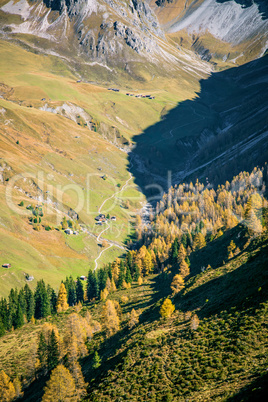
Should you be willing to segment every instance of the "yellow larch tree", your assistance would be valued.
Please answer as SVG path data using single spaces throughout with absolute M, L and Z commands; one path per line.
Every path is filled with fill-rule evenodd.
M 61 283 L 58 295 L 56 306 L 56 308 L 58 312 L 65 311 L 69 308 L 69 306 L 67 302 L 67 292 L 64 283 Z
M 0 372 L 0 401 L 3 402 L 8 402 L 12 401 L 15 397 L 16 395 L 14 386 L 9 377 L 2 369 Z
M 175 307 L 172 303 L 170 299 L 167 298 L 163 303 L 160 309 L 160 313 L 161 317 L 162 317 L 166 318 L 171 316 L 175 309 Z
M 73 378 L 69 370 L 62 365 L 58 365 L 52 372 L 49 380 L 45 388 L 45 392 L 41 402 L 75 402 L 79 401 L 79 400 L 76 394 L 75 383 Z
M 183 276 L 176 274 L 178 275 L 175 275 L 172 281 L 171 286 L 171 290 L 173 291 L 173 295 L 175 295 L 179 293 L 184 287 L 184 281 L 182 277 Z
M 120 326 L 120 322 L 116 307 L 113 301 L 111 300 L 107 300 L 103 308 L 103 318 L 104 324 L 106 328 L 108 337 L 109 336 L 111 336 L 119 330 Z

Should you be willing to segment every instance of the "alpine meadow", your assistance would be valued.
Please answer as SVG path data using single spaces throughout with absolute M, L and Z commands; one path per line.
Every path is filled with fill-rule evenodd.
M 268 1 L 262 0 L 0 0 L 0 402 L 265 402 L 268 395 L 268 48 Z

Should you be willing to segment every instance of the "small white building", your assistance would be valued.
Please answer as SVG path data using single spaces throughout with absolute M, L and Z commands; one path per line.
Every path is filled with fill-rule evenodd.
M 73 231 L 69 228 L 68 228 L 64 230 L 65 233 L 69 235 L 73 234 Z
M 87 277 L 85 276 L 80 276 L 80 280 L 87 280 Z

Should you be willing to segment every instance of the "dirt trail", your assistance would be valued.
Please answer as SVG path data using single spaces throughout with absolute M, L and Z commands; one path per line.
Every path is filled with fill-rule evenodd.
M 105 199 L 101 205 L 98 210 L 99 215 L 100 214 L 105 204 L 108 200 L 112 199 L 117 195 L 121 193 L 127 186 L 129 182 L 132 178 L 132 174 L 129 172 L 130 177 L 129 178 L 124 185 L 119 191 L 117 191 L 111 196 Z M 109 245 L 110 246 L 102 250 L 98 256 L 94 261 L 95 264 L 94 271 L 97 269 L 98 265 L 98 261 L 104 252 L 106 251 L 113 246 L 118 247 L 124 250 L 125 250 L 125 247 L 117 245 L 117 244 L 113 242 L 106 239 L 102 239 L 105 240 Z M 97 238 L 97 242 L 101 241 L 101 237 L 103 233 L 107 231 L 110 227 L 110 224 L 107 224 L 106 228 L 102 231 L 99 234 Z

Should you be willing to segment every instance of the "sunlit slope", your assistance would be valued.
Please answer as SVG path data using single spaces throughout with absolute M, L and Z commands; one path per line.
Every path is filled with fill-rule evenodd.
M 99 246 L 104 238 L 116 243 L 104 252 L 98 261 L 99 266 L 124 253 L 123 244 L 132 237 L 133 229 L 134 214 L 141 208 L 144 198 L 135 185 L 128 170 L 133 164 L 127 153 L 132 147 L 133 137 L 155 123 L 181 100 L 191 98 L 199 88 L 198 80 L 206 74 L 194 71 L 180 70 L 180 79 L 156 76 L 143 82 L 129 82 L 127 86 L 119 86 L 120 92 L 108 91 L 108 83 L 97 84 L 81 81 L 74 70 L 56 56 L 44 56 L 10 42 L 0 41 L 0 93 L 1 201 L 1 239 L 0 243 L 1 263 L 10 262 L 12 266 L 8 271 L 1 268 L 2 283 L 1 292 L 6 295 L 11 286 L 22 286 L 25 282 L 25 273 L 34 276 L 33 287 L 36 280 L 42 278 L 48 269 L 48 279 L 54 287 L 69 273 L 75 275 L 86 275 L 88 267 L 95 267 L 95 260 L 103 249 Z M 64 216 L 68 217 L 71 208 L 79 214 L 78 223 L 90 233 L 82 232 L 75 239 L 66 235 L 61 231 L 45 231 L 44 226 L 58 227 Z M 99 208 L 107 198 L 101 212 L 116 215 L 117 219 L 97 242 L 97 236 L 105 228 L 95 225 L 95 217 L 99 212 Z M 29 219 L 33 214 L 25 208 L 30 205 L 42 205 L 43 213 L 40 232 L 34 231 Z M 11 188 L 13 181 L 17 188 L 11 193 L 15 207 L 9 205 L 6 199 L 7 189 Z M 126 96 L 130 90 L 134 94 L 150 94 L 156 97 L 152 100 Z M 17 176 L 25 173 L 29 176 L 26 180 Z M 23 200 L 24 207 L 17 206 Z M 126 209 L 126 200 L 130 203 Z M 139 67 L 144 71 L 144 66 Z
M 267 35 L 268 23 L 267 19 L 268 13 L 267 2 L 260 0 L 253 1 L 243 0 L 191 0 L 186 2 L 183 0 L 175 0 L 171 2 L 167 0 L 157 0 L 159 1 L 149 3 L 153 6 L 162 27 L 170 38 L 176 42 L 179 47 L 191 49 L 200 55 L 202 59 L 211 61 L 217 64 L 220 68 L 224 68 L 229 65 L 239 65 L 262 56 L 265 52 L 267 48 Z

